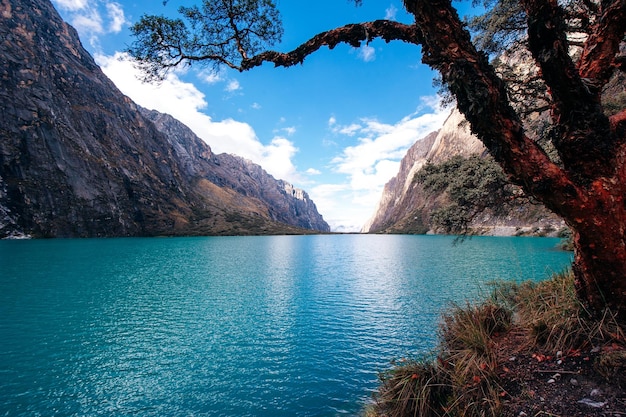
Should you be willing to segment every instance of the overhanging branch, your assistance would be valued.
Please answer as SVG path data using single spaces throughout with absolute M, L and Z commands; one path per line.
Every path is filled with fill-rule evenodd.
M 277 66 L 287 67 L 302 63 L 307 56 L 326 46 L 331 50 L 341 42 L 358 48 L 363 41 L 369 43 L 372 39 L 380 38 L 387 42 L 397 40 L 415 44 L 420 44 L 417 30 L 415 26 L 387 20 L 377 20 L 370 22 L 355 24 L 350 24 L 318 34 L 292 51 L 285 53 L 270 51 L 264 52 L 248 59 L 243 60 L 239 69 L 243 71 L 259 66 L 266 62 L 270 62 Z

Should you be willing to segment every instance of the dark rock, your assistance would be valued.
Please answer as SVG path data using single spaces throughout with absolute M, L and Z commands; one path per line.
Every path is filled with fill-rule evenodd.
M 0 193 L 0 237 L 26 234 L 41 237 L 133 236 L 146 235 L 299 233 L 304 228 L 328 232 L 328 227 L 304 192 L 296 192 L 286 183 L 275 180 L 260 168 L 243 161 L 224 164 L 228 157 L 213 154 L 206 144 L 194 136 L 177 136 L 173 126 L 169 132 L 162 124 L 159 129 L 128 97 L 124 96 L 102 72 L 82 46 L 75 30 L 63 21 L 48 0 L 5 0 L 0 5 Z

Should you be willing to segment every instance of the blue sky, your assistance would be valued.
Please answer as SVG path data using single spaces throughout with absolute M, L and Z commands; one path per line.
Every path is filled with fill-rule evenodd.
M 357 49 L 342 44 L 331 51 L 325 48 L 308 57 L 303 65 L 285 69 L 268 64 L 245 73 L 227 69 L 215 72 L 199 65 L 173 72 L 161 85 L 144 84 L 136 78 L 137 72 L 122 51 L 132 42 L 128 28 L 144 13 L 174 15 L 181 1 L 171 0 L 165 6 L 161 0 L 52 0 L 62 17 L 79 31 L 82 43 L 120 90 L 142 106 L 171 114 L 189 126 L 218 153 L 227 152 L 251 159 L 277 178 L 282 178 L 307 191 L 334 231 L 358 231 L 373 214 L 385 183 L 398 172 L 400 160 L 415 141 L 441 126 L 450 110 L 440 108 L 430 69 L 421 63 L 419 47 L 398 42 L 387 44 L 379 40 Z M 273 48 L 282 51 L 291 50 L 317 33 L 346 24 L 385 18 L 410 23 L 411 19 L 404 11 L 401 0 L 365 0 L 359 8 L 347 0 L 320 0 L 313 2 L 294 0 L 279 0 L 278 5 L 284 25 L 283 42 Z

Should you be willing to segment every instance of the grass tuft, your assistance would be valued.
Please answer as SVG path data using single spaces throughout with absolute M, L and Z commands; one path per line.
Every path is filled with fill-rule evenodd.
M 529 351 L 538 348 L 549 351 L 569 351 L 593 346 L 622 344 L 626 342 L 624 328 L 619 325 L 614 315 L 607 311 L 600 320 L 594 320 L 576 297 L 573 274 L 567 271 L 541 283 L 497 283 L 486 301 L 478 305 L 454 306 L 442 316 L 437 353 L 434 357 L 418 360 L 406 360 L 380 375 L 380 386 L 374 397 L 374 403 L 367 408 L 365 416 L 403 417 L 408 416 L 437 417 L 459 416 L 468 417 L 497 417 L 501 411 L 504 391 L 500 385 L 497 372 L 502 355 L 498 355 L 498 341 L 500 336 L 512 331 L 526 335 L 527 344 L 519 348 Z M 626 355 L 623 349 L 617 348 L 601 355 L 596 365 L 599 371 L 608 376 L 626 369 Z
M 502 307 L 489 302 L 478 306 L 453 307 L 450 312 L 443 317 L 440 334 L 441 344 L 440 348 L 441 354 L 434 359 L 418 361 L 408 361 L 380 375 L 381 385 L 375 399 L 375 404 L 371 406 L 366 415 L 395 417 L 408 416 L 436 417 L 443 416 L 497 416 L 500 404 L 499 397 L 501 390 L 496 381 L 496 359 L 493 338 L 499 333 L 507 330 L 510 325 L 511 312 Z
M 574 283 L 574 277 L 571 270 L 555 275 L 549 280 L 538 283 L 525 283 L 518 285 L 496 287 L 495 291 L 502 294 L 496 295 L 515 310 L 517 324 L 525 329 L 529 337 L 529 348 L 541 347 L 549 351 L 566 351 L 580 349 L 600 343 L 608 338 L 624 340 L 624 332 L 611 312 L 606 310 L 600 320 L 594 319 L 577 298 Z

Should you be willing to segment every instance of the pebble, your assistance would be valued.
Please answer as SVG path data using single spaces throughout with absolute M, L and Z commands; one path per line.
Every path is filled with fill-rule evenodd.
M 584 404 L 594 408 L 603 408 L 606 404 L 606 402 L 598 402 L 587 398 L 584 398 L 580 400 L 579 399 L 578 403 Z
M 600 390 L 598 389 L 593 389 L 589 395 L 593 397 L 598 396 L 602 394 Z
M 555 379 L 551 378 L 546 382 L 549 384 L 555 383 L 556 381 Z
M 573 378 L 570 379 L 570 384 L 574 386 L 577 386 L 578 384 L 578 383 L 577 379 Z
M 526 417 L 528 414 L 523 411 L 520 411 L 519 415 L 518 413 L 518 417 Z

